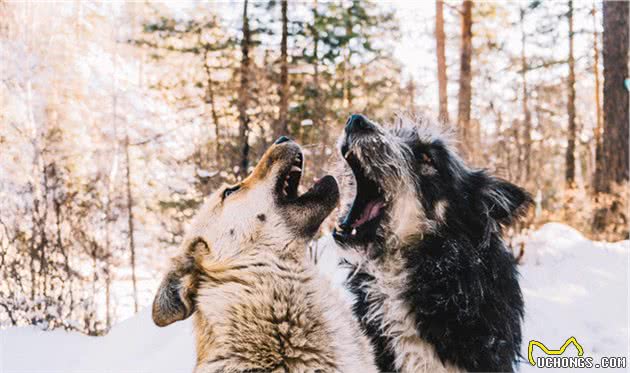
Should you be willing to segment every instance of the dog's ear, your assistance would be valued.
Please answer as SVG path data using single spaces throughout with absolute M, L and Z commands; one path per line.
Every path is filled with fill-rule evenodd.
M 198 268 L 195 261 L 195 257 L 203 250 L 208 251 L 208 245 L 199 237 L 186 246 L 184 252 L 172 260 L 168 273 L 166 274 L 159 287 L 152 306 L 152 317 L 155 324 L 161 327 L 169 325 L 174 322 L 186 319 L 194 313 L 195 309 L 195 300 L 198 282 Z
M 524 214 L 533 202 L 530 194 L 523 189 L 505 180 L 496 177 L 488 176 L 488 181 L 482 189 L 481 194 L 482 201 L 490 218 L 502 225 L 508 225 Z

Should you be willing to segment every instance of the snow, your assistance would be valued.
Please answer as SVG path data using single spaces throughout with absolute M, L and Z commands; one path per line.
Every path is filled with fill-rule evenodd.
M 573 229 L 562 224 L 550 223 L 536 231 L 527 239 L 523 264 L 520 268 L 526 307 L 522 352 L 525 359 L 520 365 L 521 373 L 539 370 L 527 363 L 527 349 L 529 340 L 534 339 L 543 343 L 550 349 L 558 349 L 569 337 L 574 336 L 584 348 L 584 356 L 594 356 L 596 363 L 600 356 L 628 356 L 628 273 L 630 242 L 607 243 L 590 241 Z M 190 319 L 164 328 L 157 328 L 151 320 L 150 310 L 144 310 L 135 317 L 116 326 L 105 337 L 90 337 L 71 332 L 60 331 L 44 332 L 32 327 L 16 328 L 0 331 L 0 373 L 145 372 L 191 372 L 194 364 L 194 344 Z M 339 283 L 343 276 L 329 265 L 321 270 Z M 330 263 L 333 253 L 325 252 L 319 263 Z M 575 347 L 570 346 L 563 356 L 576 356 Z M 541 356 L 542 352 L 536 347 L 533 356 Z M 330 247 L 324 238 L 319 247 Z
M 584 356 L 592 356 L 597 363 L 600 356 L 629 356 L 628 301 L 628 277 L 630 241 L 614 243 L 588 241 L 577 231 L 565 225 L 550 222 L 530 236 L 525 249 L 524 264 L 520 269 L 526 308 L 522 353 L 526 360 L 529 340 L 537 340 L 543 343 L 550 349 L 558 349 L 569 337 L 574 336 L 584 349 Z M 522 372 L 539 370 L 525 361 L 521 366 Z M 571 345 L 563 356 L 577 356 L 577 350 Z M 533 356 L 541 356 L 542 352 L 535 347 Z
M 152 323 L 150 309 L 145 309 L 136 316 L 113 327 L 109 334 L 103 337 L 92 337 L 73 332 L 68 332 L 59 330 L 44 332 L 32 327 L 16 328 L 0 331 L 0 373 L 78 373 L 117 372 L 151 373 L 155 372 L 190 373 L 194 366 L 194 343 L 190 319 L 177 323 L 165 328 L 159 328 Z

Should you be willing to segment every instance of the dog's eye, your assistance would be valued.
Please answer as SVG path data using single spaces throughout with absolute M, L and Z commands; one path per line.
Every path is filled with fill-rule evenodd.
M 239 190 L 240 189 L 240 185 L 237 185 L 237 186 L 225 189 L 223 193 L 223 199 L 224 199 L 233 193 Z
M 422 154 L 421 152 L 420 158 L 419 156 L 421 162 L 428 164 L 432 164 L 432 160 L 430 156 L 428 154 L 423 152 Z

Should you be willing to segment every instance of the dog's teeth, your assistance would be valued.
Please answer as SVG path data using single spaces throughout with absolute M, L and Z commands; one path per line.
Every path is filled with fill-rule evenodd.
M 293 167 L 292 165 L 291 171 L 295 171 L 300 172 L 302 171 L 301 168 L 295 165 Z
M 357 232 L 356 228 L 354 228 L 351 233 L 352 236 L 355 236 Z

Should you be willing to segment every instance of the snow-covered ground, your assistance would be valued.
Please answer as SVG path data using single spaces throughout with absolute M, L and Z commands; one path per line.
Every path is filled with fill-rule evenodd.
M 192 373 L 195 355 L 191 320 L 174 324 L 165 328 L 159 328 L 152 323 L 150 309 L 145 309 L 136 316 L 121 323 L 114 327 L 109 334 L 103 337 L 92 337 L 72 332 L 59 331 L 43 332 L 31 327 L 25 328 L 17 328 L 0 331 L 0 373 L 138 373 L 152 373 L 161 372 L 168 373 Z
M 575 337 L 584 349 L 584 356 L 592 356 L 597 363 L 601 356 L 629 356 L 628 298 L 629 294 L 628 270 L 629 264 L 630 241 L 611 243 L 589 241 L 577 231 L 565 225 L 550 222 L 532 234 L 527 242 L 523 265 L 520 269 L 526 308 L 522 353 L 526 360 L 529 340 L 538 340 L 551 349 L 559 349 L 569 337 Z M 525 362 L 520 366 L 523 372 L 540 370 Z M 562 356 L 576 356 L 576 349 L 571 345 Z M 534 356 L 542 356 L 540 349 L 534 347 Z
M 583 347 L 585 356 L 593 356 L 597 362 L 600 356 L 629 356 L 628 303 L 628 276 L 630 241 L 616 243 L 594 242 L 585 239 L 580 233 L 565 225 L 552 223 L 544 226 L 529 237 L 525 250 L 524 263 L 521 267 L 522 283 L 527 309 L 524 331 L 523 356 L 527 358 L 528 341 L 534 339 L 543 343 L 550 349 L 557 349 L 571 336 L 575 337 Z M 0 331 L 0 373 L 67 373 L 128 372 L 140 373 L 169 372 L 191 372 L 194 362 L 194 348 L 190 320 L 162 328 L 153 325 L 148 308 L 135 317 L 117 325 L 106 337 L 90 337 L 62 331 L 42 332 L 30 327 Z M 538 370 L 525 361 L 520 366 L 521 371 L 526 372 Z M 571 345 L 563 356 L 575 356 L 576 350 Z M 534 356 L 540 356 L 541 350 L 535 347 Z

